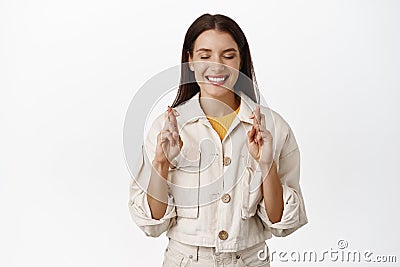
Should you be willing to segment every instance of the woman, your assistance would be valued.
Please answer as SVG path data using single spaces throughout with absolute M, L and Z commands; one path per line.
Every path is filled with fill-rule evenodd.
M 286 121 L 277 113 L 266 107 L 260 106 L 251 57 L 246 37 L 236 22 L 226 16 L 205 14 L 195 20 L 186 33 L 182 53 L 181 83 L 175 101 L 167 111 L 156 119 L 149 132 L 143 147 L 143 154 L 131 185 L 129 207 L 133 219 L 146 235 L 156 237 L 165 232 L 170 241 L 164 255 L 164 266 L 269 266 L 265 241 L 273 236 L 286 236 L 308 223 L 299 182 L 299 150 L 293 133 Z M 146 190 L 140 189 L 138 180 L 149 180 Z

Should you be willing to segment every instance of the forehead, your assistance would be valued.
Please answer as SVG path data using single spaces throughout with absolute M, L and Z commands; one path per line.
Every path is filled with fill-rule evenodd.
M 207 30 L 200 34 L 197 38 L 194 45 L 194 51 L 198 50 L 196 49 L 204 48 L 212 50 L 224 50 L 230 48 L 234 48 L 238 51 L 238 47 L 237 44 L 233 38 L 229 33 L 215 30 Z

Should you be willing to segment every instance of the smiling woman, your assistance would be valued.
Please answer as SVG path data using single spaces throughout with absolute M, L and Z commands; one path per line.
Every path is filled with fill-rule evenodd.
M 194 51 L 191 55 L 189 50 L 189 56 L 190 68 L 195 74 L 196 81 L 204 81 L 204 78 L 211 83 L 205 83 L 203 87 L 205 96 L 214 97 L 222 97 L 226 94 L 233 94 L 232 90 L 236 82 L 238 75 L 237 70 L 240 70 L 240 58 L 237 45 L 235 41 L 229 33 L 216 30 L 207 30 L 197 37 L 194 47 Z M 201 64 L 202 68 L 197 64 L 193 66 L 193 62 L 203 62 L 214 62 L 211 66 L 208 64 Z M 221 87 L 221 85 L 225 85 L 225 87 Z
M 268 257 L 258 258 L 258 251 L 265 248 L 265 241 L 273 236 L 287 236 L 308 222 L 302 193 L 299 183 L 300 169 L 300 156 L 296 140 L 288 123 L 276 112 L 259 104 L 259 94 L 256 84 L 250 52 L 246 37 L 236 22 L 226 16 L 205 14 L 195 20 L 186 33 L 182 51 L 181 78 L 178 93 L 172 106 L 155 120 L 147 136 L 140 159 L 133 173 L 134 179 L 131 184 L 129 207 L 133 219 L 148 236 L 158 236 L 165 232 L 169 240 L 164 256 L 163 266 L 269 266 Z M 139 185 L 139 181 L 149 181 L 146 192 Z
M 202 100 L 208 99 L 217 100 L 228 105 L 223 109 L 220 108 L 221 105 L 216 101 L 209 102 L 209 105 L 202 104 L 203 109 L 208 107 L 208 111 L 205 110 L 205 113 L 215 117 L 224 116 L 232 110 L 236 110 L 240 103 L 240 99 L 235 98 L 234 86 L 238 78 L 238 73 L 241 61 L 237 44 L 230 34 L 217 30 L 207 30 L 200 34 L 195 41 L 193 52 L 188 51 L 189 56 L 190 68 L 195 74 L 195 79 L 200 88 Z M 209 107 L 214 105 L 215 103 L 215 108 Z

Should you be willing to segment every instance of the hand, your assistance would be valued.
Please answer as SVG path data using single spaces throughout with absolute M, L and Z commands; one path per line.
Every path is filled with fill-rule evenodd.
M 180 114 L 169 106 L 168 105 L 168 110 L 166 115 L 164 127 L 162 131 L 158 134 L 157 139 L 157 144 L 155 156 L 155 161 L 164 164 L 169 164 L 180 152 L 181 146 L 182 148 L 183 143 L 180 137 L 176 118 Z
M 269 170 L 270 167 L 273 161 L 273 139 L 271 134 L 266 128 L 265 115 L 260 113 L 260 106 L 257 106 L 255 110 L 252 114 L 250 118 L 253 119 L 253 124 L 251 129 L 247 132 L 248 138 L 248 145 L 249 151 L 251 155 L 259 164 L 262 171 Z

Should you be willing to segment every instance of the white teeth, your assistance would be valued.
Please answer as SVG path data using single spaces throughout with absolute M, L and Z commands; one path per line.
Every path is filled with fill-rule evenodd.
M 225 80 L 225 77 L 221 78 L 208 77 L 208 81 L 209 80 L 213 82 L 221 82 Z

